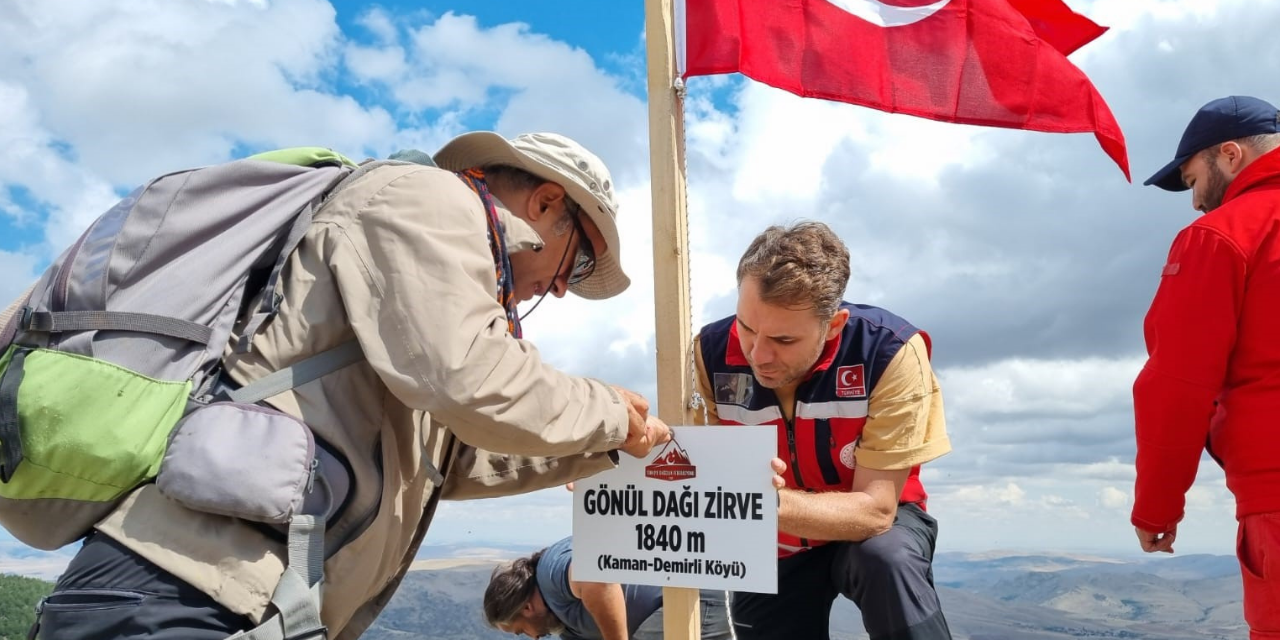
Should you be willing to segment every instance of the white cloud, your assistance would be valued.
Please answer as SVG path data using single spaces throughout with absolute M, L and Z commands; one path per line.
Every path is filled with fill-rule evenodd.
M 1136 476 L 1134 465 L 1130 462 L 1121 462 L 1115 458 L 1104 461 L 1073 465 L 1067 471 L 1073 479 L 1080 478 L 1104 481 L 1124 481 L 1132 484 Z
M 953 367 L 940 372 L 940 378 L 952 398 L 947 409 L 960 413 L 978 415 L 1036 414 L 1062 416 L 1089 416 L 1107 408 L 1122 407 L 1130 402 L 1130 388 L 1145 359 L 1128 358 L 1121 360 L 1087 358 L 1075 360 L 1045 360 L 1013 359 L 973 368 Z
M 1007 546 L 1137 548 L 1125 514 L 1134 477 L 1130 388 L 1142 360 L 1141 320 L 1173 232 L 1192 218 L 1184 199 L 1124 184 L 1088 135 L 1064 136 L 955 126 L 809 99 L 732 78 L 695 78 L 690 82 L 687 129 L 693 309 L 692 327 L 732 311 L 736 260 L 752 236 L 768 224 L 810 217 L 829 221 L 846 240 L 854 256 L 849 299 L 885 306 L 932 332 L 955 451 L 924 470 L 931 511 L 942 520 L 943 549 Z M 379 155 L 404 146 L 430 151 L 477 122 L 508 135 L 533 130 L 561 131 L 602 155 L 619 185 L 622 255 L 634 287 L 614 301 L 551 300 L 533 315 L 525 328 L 550 361 L 568 369 L 654 393 L 652 252 L 647 120 L 638 77 L 618 77 L 576 44 L 545 36 L 536 24 L 483 25 L 471 16 L 367 10 L 355 17 L 356 31 L 341 33 L 333 6 L 320 0 L 98 3 L 79 1 L 0 4 L 0 186 L 24 188 L 43 210 L 21 211 L 1 188 L 0 211 L 20 225 L 46 225 L 47 247 L 0 246 L 0 272 L 23 276 L 0 281 L 0 299 L 9 299 L 123 189 L 167 170 L 226 159 L 245 145 L 323 144 L 354 155 Z M 1191 111 L 1217 91 L 1272 87 L 1271 77 L 1238 64 L 1218 64 L 1216 48 L 1236 62 L 1273 40 L 1257 3 L 1137 0 L 1083 3 L 1077 9 L 1113 30 L 1071 58 L 1093 76 L 1128 133 L 1136 177 L 1164 162 Z M 555 489 L 525 497 L 443 506 L 429 539 L 448 539 L 475 526 L 545 539 L 568 533 L 568 495 Z M 1219 470 L 1206 463 L 1189 497 L 1179 547 L 1230 553 L 1231 503 Z M 334 89 L 334 77 L 353 78 L 369 91 L 358 100 Z M 1202 37 L 1205 28 L 1238 34 L 1231 42 Z
M 1201 511 L 1211 513 L 1232 513 L 1234 509 L 1234 502 L 1230 493 L 1222 485 L 1210 486 L 1198 483 L 1190 488 L 1186 497 L 1188 511 Z
M 370 32 L 374 35 L 379 44 L 388 44 L 396 42 L 399 37 L 399 30 L 395 23 L 395 18 L 384 9 L 380 7 L 374 7 L 357 17 L 356 23 Z
M 964 507 L 979 508 L 992 505 L 1019 506 L 1025 502 L 1026 492 L 1016 484 L 1008 482 L 1003 486 L 980 486 L 962 487 L 954 491 L 948 498 L 958 507 Z
M 371 46 L 354 46 L 347 48 L 347 64 L 362 81 L 386 88 L 394 98 L 399 110 L 409 113 L 426 109 L 440 109 L 468 114 L 498 108 L 493 128 L 509 136 L 532 130 L 559 131 L 576 139 L 601 156 L 610 167 L 618 184 L 634 183 L 647 173 L 647 161 L 642 152 L 647 140 L 643 102 L 623 89 L 621 80 L 600 70 L 593 59 L 583 50 L 533 31 L 528 25 L 517 22 L 482 28 L 473 16 L 448 13 L 409 31 L 405 48 L 393 36 L 394 26 L 376 11 L 365 16 L 364 23 L 376 32 L 379 42 Z
M 1129 497 L 1128 493 L 1115 487 L 1107 486 L 1100 491 L 1098 496 L 1099 502 L 1105 509 L 1121 509 L 1127 506 L 1129 501 Z
M 282 0 L 270 3 L 57 2 L 13 4 L 0 24 L 0 65 L 7 81 L 24 85 L 45 129 L 73 150 L 80 166 L 112 184 L 131 186 L 157 174 L 185 166 L 226 160 L 239 143 L 268 146 L 324 145 L 359 155 L 364 149 L 384 149 L 396 129 L 393 120 L 382 108 L 360 106 L 354 99 L 328 92 L 323 77 L 333 69 L 340 38 L 333 7 L 320 0 Z
M 45 224 L 47 248 L 28 248 L 45 260 L 73 241 L 85 227 L 116 199 L 111 187 L 80 165 L 65 158 L 55 145 L 57 139 L 43 125 L 37 115 L 38 109 L 26 88 L 0 81 L 0 183 L 25 187 L 33 199 L 49 206 L 49 212 Z M 16 218 L 18 224 L 32 224 L 33 213 L 6 202 L 5 210 Z
M 1083 4 L 1077 10 L 1099 24 L 1118 30 L 1130 29 L 1140 25 L 1143 20 L 1156 20 L 1166 22 L 1185 22 L 1189 20 L 1205 20 L 1214 16 L 1222 5 L 1229 3 L 1216 0 L 1129 0 L 1125 2 L 1113 2 L 1102 0 L 1092 0 Z M 1088 49 L 1082 49 L 1082 53 Z
M 733 197 L 741 202 L 764 201 L 773 203 L 792 202 L 802 206 L 810 203 L 817 197 L 825 163 L 837 145 L 846 138 L 866 136 L 865 127 L 856 109 L 830 102 L 803 99 L 785 92 L 756 84 L 746 84 L 736 100 L 739 111 L 734 153 L 738 164 L 734 165 Z
M 8 307 L 11 302 L 17 299 L 38 276 L 36 268 L 39 261 L 37 257 L 30 254 L 10 252 L 0 249 L 0 274 L 6 274 L 0 281 L 0 311 Z
M 368 81 L 386 82 L 395 80 L 404 76 L 407 72 L 408 67 L 405 59 L 405 50 L 399 46 L 370 47 L 351 45 L 345 49 L 345 61 L 348 67 L 358 76 Z

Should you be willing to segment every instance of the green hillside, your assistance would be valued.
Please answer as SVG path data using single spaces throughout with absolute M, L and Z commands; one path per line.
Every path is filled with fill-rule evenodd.
M 52 583 L 37 579 L 11 575 L 0 574 L 0 640 L 24 640 L 35 618 L 35 606 L 38 600 L 52 591 Z

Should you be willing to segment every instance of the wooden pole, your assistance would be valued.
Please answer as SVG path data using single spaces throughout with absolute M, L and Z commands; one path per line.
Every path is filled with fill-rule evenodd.
M 675 46 L 675 14 L 672 0 L 645 0 L 651 171 L 655 315 L 657 363 L 657 415 L 671 425 L 690 425 L 687 407 L 694 383 L 686 359 L 691 345 L 688 234 L 682 97 L 674 87 L 678 74 Z M 664 637 L 670 640 L 700 640 L 699 593 L 696 589 L 665 587 L 663 593 Z

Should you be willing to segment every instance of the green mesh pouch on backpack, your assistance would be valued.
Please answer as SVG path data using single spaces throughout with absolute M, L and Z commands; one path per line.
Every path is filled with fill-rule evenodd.
M 83 356 L 46 349 L 28 349 L 12 346 L 0 360 L 0 379 L 19 374 L 22 382 L 17 395 L 18 417 L 23 424 L 35 427 L 22 430 L 22 446 L 25 459 L 8 483 L 0 483 L 0 496 L 12 499 L 63 499 L 102 502 L 115 500 L 125 492 L 156 475 L 169 436 L 184 410 L 191 386 L 189 381 L 169 382 L 155 380 L 110 363 Z M 20 367 L 12 367 L 16 354 Z

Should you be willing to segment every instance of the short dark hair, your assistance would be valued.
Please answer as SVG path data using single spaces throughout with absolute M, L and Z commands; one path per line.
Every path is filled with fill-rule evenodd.
M 518 193 L 535 189 L 546 183 L 555 181 L 545 179 L 518 167 L 507 165 L 496 164 L 481 167 L 486 183 L 503 191 L 509 191 Z M 564 196 L 566 211 L 569 215 L 577 215 L 582 212 L 581 206 L 566 194 Z
M 536 575 L 538 563 L 545 549 L 525 558 L 521 558 L 500 565 L 494 569 L 483 597 L 483 607 L 487 623 L 496 629 L 498 624 L 510 622 L 516 618 L 525 604 L 536 591 Z
M 549 181 L 520 168 L 508 165 L 495 164 L 481 167 L 486 182 L 503 190 L 516 191 L 525 191 L 534 189 Z
M 838 311 L 850 276 L 850 257 L 847 247 L 824 222 L 799 222 L 791 227 L 771 226 L 754 239 L 740 260 L 737 271 L 737 280 L 740 287 L 746 276 L 754 277 L 759 283 L 761 297 L 766 303 L 797 309 L 812 308 L 819 318 L 828 319 Z

